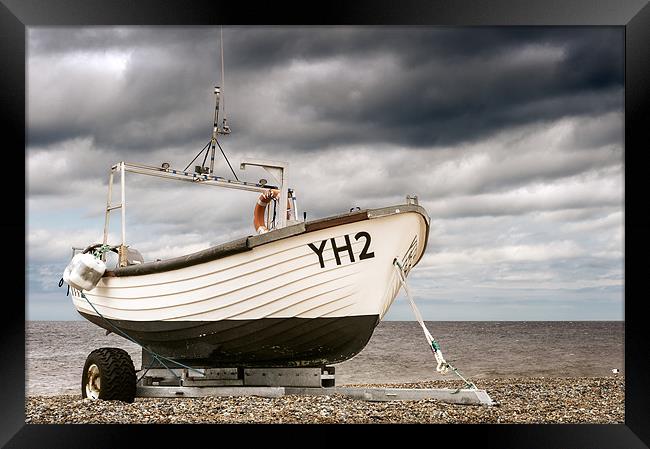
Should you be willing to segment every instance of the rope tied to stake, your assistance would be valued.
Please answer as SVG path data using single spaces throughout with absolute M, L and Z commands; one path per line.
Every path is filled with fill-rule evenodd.
M 410 303 L 416 318 L 422 329 L 437 362 L 436 371 L 444 375 L 451 369 L 457 376 L 463 380 L 468 388 L 473 389 L 477 389 L 476 385 L 472 382 L 466 379 L 456 368 L 446 361 L 442 353 L 440 345 L 433 337 L 426 327 L 419 311 L 408 289 L 406 282 L 406 277 L 402 266 L 396 258 L 395 258 L 393 262 L 399 277 L 400 282 Z

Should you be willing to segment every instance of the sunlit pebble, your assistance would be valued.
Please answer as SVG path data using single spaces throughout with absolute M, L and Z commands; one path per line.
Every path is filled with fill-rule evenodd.
M 493 399 L 500 403 L 500 407 L 460 406 L 442 403 L 432 399 L 417 401 L 375 403 L 352 399 L 340 395 L 313 397 L 290 396 L 278 398 L 236 397 L 225 398 L 217 397 L 174 399 L 138 399 L 132 404 L 115 402 L 83 400 L 78 396 L 64 396 L 28 397 L 26 403 L 26 423 L 48 423 L 119 422 L 126 423 L 149 422 L 153 423 L 172 422 L 176 423 L 191 422 L 352 422 L 361 423 L 468 422 L 526 422 L 533 423 L 556 422 L 624 423 L 624 379 L 617 376 L 605 378 L 532 378 L 482 379 L 478 386 L 487 390 Z M 382 385 L 396 387 L 445 388 L 458 387 L 453 381 L 437 381 L 418 384 Z

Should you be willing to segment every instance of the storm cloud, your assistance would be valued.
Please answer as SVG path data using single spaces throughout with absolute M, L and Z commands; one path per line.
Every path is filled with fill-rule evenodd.
M 223 101 L 233 133 L 220 141 L 234 166 L 245 156 L 291 161 L 291 185 L 297 189 L 300 207 L 311 219 L 349 210 L 350 206 L 377 207 L 403 202 L 405 194 L 417 193 L 433 220 L 427 254 L 413 274 L 413 289 L 428 319 L 480 319 L 482 307 L 500 304 L 504 319 L 526 319 L 526 298 L 535 298 L 535 317 L 540 318 L 539 299 L 549 299 L 549 317 L 557 317 L 553 304 L 563 300 L 568 319 L 622 319 L 623 169 L 623 29 L 602 27 L 437 28 L 433 27 L 224 27 L 225 83 Z M 48 285 L 57 283 L 73 245 L 83 246 L 101 237 L 109 166 L 121 160 L 157 165 L 164 160 L 182 169 L 211 138 L 214 89 L 220 83 L 220 32 L 216 27 L 128 27 L 50 28 L 28 28 L 27 86 L 28 90 L 27 171 L 29 309 L 34 320 L 42 297 L 61 295 Z M 227 193 L 131 177 L 129 190 L 128 237 L 148 260 L 176 256 L 251 233 L 252 196 L 246 192 Z M 471 315 L 433 315 L 437 304 L 486 298 Z M 407 307 L 397 300 L 388 318 L 410 319 Z M 255 181 L 265 174 L 253 168 L 239 175 Z M 232 176 L 221 158 L 215 165 L 218 176 Z M 592 292 L 596 311 L 583 312 Z
M 388 143 L 427 148 L 481 139 L 505 127 L 574 116 L 595 116 L 622 106 L 622 31 L 618 29 L 513 29 L 506 33 L 498 30 L 443 30 L 419 28 L 318 28 L 312 29 L 226 28 L 227 94 L 231 122 L 247 130 L 245 142 L 260 141 L 299 150 L 313 150 L 335 145 Z M 183 145 L 198 138 L 209 120 L 211 85 L 219 77 L 218 32 L 210 28 L 189 29 L 125 28 L 117 31 L 96 28 L 80 30 L 31 30 L 29 83 L 36 86 L 29 102 L 38 101 L 38 106 L 30 116 L 29 142 L 36 146 L 92 135 L 98 145 L 132 151 L 149 151 L 164 146 Z M 64 78 L 52 78 L 63 71 L 69 74 Z

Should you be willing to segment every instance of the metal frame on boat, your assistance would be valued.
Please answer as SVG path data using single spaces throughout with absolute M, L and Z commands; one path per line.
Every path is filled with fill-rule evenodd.
M 255 192 L 264 193 L 271 189 L 279 189 L 281 198 L 291 197 L 291 211 L 294 221 L 297 221 L 297 202 L 295 197 L 288 187 L 288 162 L 270 161 L 259 159 L 246 159 L 241 162 L 240 167 L 243 171 L 247 166 L 258 166 L 264 169 L 278 180 L 279 187 L 264 184 L 233 180 L 209 174 L 183 171 L 170 168 L 169 163 L 163 163 L 161 167 L 157 167 L 122 161 L 112 166 L 109 173 L 107 206 L 106 204 L 103 238 L 102 244 L 106 245 L 108 241 L 111 210 L 121 209 L 121 244 L 119 248 L 120 259 L 120 266 L 126 266 L 125 248 L 126 244 L 126 176 L 127 172 L 186 182 L 199 183 L 203 185 Z M 117 204 L 112 204 L 114 178 L 116 173 L 120 173 L 121 201 Z M 286 226 L 288 221 L 285 214 L 279 214 L 277 227 L 282 228 Z

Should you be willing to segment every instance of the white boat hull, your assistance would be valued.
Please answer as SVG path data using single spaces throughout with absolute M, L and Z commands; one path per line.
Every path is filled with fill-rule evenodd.
M 378 322 L 383 318 L 399 291 L 399 279 L 393 263 L 395 259 L 405 265 L 407 272 L 419 261 L 425 249 L 429 227 L 429 218 L 421 207 L 404 205 L 352 214 L 299 225 L 248 238 L 246 250 L 198 263 L 189 256 L 187 267 L 180 258 L 172 269 L 157 270 L 153 263 L 116 270 L 116 276 L 104 276 L 94 289 L 86 292 L 87 302 L 76 289 L 71 289 L 74 306 L 87 319 L 110 330 L 108 321 L 163 355 L 188 360 L 201 360 L 204 365 L 220 364 L 301 366 L 334 363 L 352 357 L 364 347 Z

